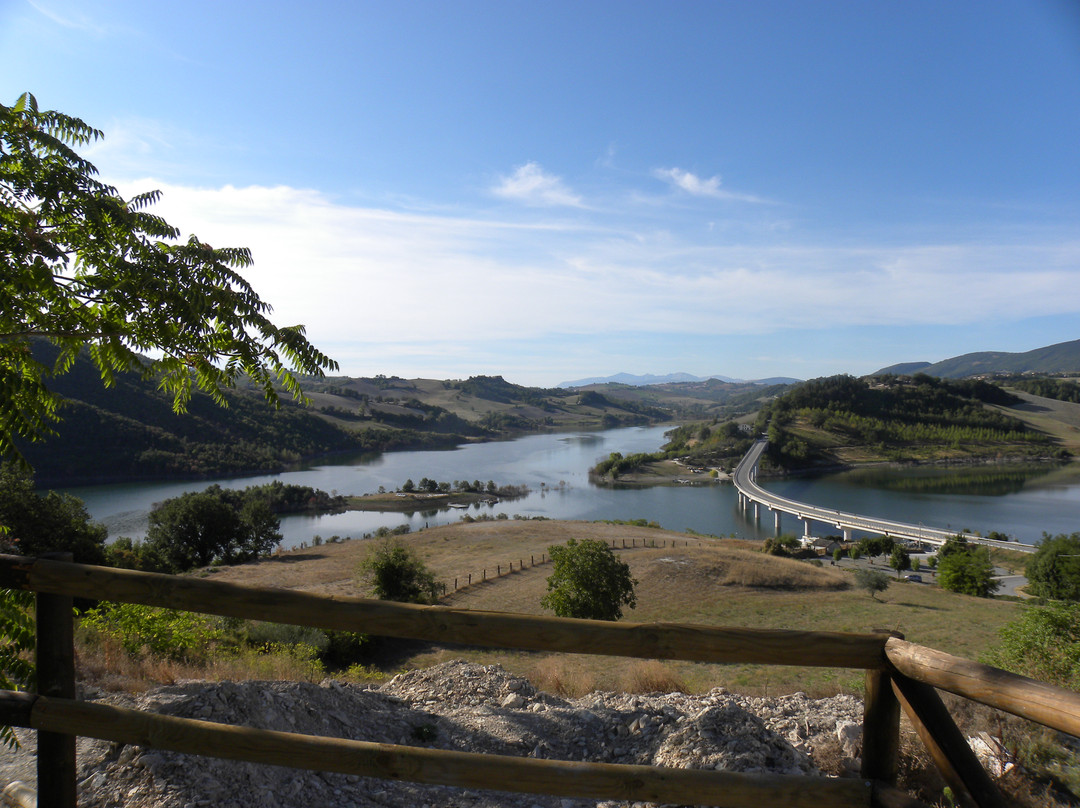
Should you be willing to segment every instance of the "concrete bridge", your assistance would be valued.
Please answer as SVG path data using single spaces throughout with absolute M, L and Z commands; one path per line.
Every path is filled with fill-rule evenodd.
M 780 497 L 759 486 L 756 480 L 759 460 L 767 445 L 767 439 L 757 440 L 735 469 L 733 480 L 738 491 L 740 508 L 745 512 L 752 513 L 755 519 L 760 519 L 762 506 L 772 513 L 776 532 L 780 533 L 782 514 L 792 515 L 803 523 L 803 537 L 812 537 L 812 522 L 818 522 L 832 526 L 843 535 L 845 541 L 851 541 L 855 531 L 941 546 L 950 537 L 957 535 L 957 531 L 888 520 L 825 508 Z M 968 542 L 1023 552 L 1034 552 L 1037 548 L 1033 545 L 986 539 L 965 533 Z

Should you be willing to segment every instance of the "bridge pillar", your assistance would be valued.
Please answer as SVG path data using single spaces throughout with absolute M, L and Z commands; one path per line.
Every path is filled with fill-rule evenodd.
M 760 504 L 757 502 L 753 502 L 753 515 L 756 522 L 760 519 Z
M 843 534 L 843 540 L 846 544 L 852 541 L 853 528 L 846 527 L 842 528 Z
M 781 511 L 775 509 L 774 514 L 774 529 L 776 533 L 780 533 L 781 529 Z
M 808 518 L 802 518 L 801 520 L 804 526 L 804 538 L 808 539 L 812 537 L 811 526 L 812 520 Z

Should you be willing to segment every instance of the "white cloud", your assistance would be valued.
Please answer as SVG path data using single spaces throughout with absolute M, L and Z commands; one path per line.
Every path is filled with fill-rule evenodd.
M 496 196 L 533 205 L 583 207 L 580 197 L 567 188 L 560 177 L 546 173 L 538 163 L 531 161 L 518 167 L 512 175 L 500 177 L 498 184 L 491 189 Z
M 719 175 L 704 179 L 688 171 L 675 167 L 666 169 L 657 169 L 652 173 L 655 177 L 668 183 L 673 187 L 693 196 L 758 203 L 766 201 L 756 196 L 728 191 L 721 187 L 722 181 Z
M 313 342 L 343 361 L 342 373 L 397 372 L 411 363 L 467 375 L 475 363 L 512 372 L 523 360 L 525 345 L 568 360 L 573 352 L 620 333 L 693 345 L 693 339 L 851 326 L 960 325 L 1080 312 L 1080 283 L 1080 242 L 1070 241 L 888 246 L 777 246 L 765 237 L 757 244 L 715 246 L 712 236 L 698 243 L 659 228 L 649 232 L 629 232 L 413 213 L 340 204 L 317 191 L 287 187 L 193 188 L 147 180 L 121 186 L 124 195 L 159 187 L 165 195 L 155 209 L 170 222 L 217 246 L 250 246 L 256 263 L 244 275 L 275 309 L 273 319 L 280 324 L 304 323 Z

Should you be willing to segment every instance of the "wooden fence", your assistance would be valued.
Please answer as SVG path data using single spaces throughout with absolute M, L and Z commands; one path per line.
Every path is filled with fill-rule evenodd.
M 907 713 L 949 783 L 962 799 L 979 808 L 1005 806 L 1002 798 L 945 709 L 935 688 L 947 690 L 1073 735 L 1080 735 L 1080 694 L 908 643 L 896 635 L 727 628 L 680 624 L 615 623 L 472 611 L 243 586 L 215 581 L 82 565 L 59 560 L 0 555 L 0 587 L 37 592 L 37 694 L 0 691 L 0 724 L 38 729 L 39 806 L 70 808 L 75 805 L 75 737 L 81 735 L 115 742 L 230 759 L 432 784 L 573 797 L 752 808 L 914 808 L 926 805 L 896 789 L 901 708 Z M 834 779 L 514 758 L 307 736 L 179 718 L 75 701 L 72 600 L 76 596 L 290 624 L 478 646 L 727 663 L 755 663 L 865 669 L 866 677 L 862 770 L 860 779 Z

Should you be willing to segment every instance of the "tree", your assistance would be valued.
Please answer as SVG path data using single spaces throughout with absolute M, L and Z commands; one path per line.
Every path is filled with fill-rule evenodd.
M 68 371 L 84 348 L 107 387 L 119 372 L 135 370 L 158 379 L 159 386 L 172 394 L 174 410 L 184 411 L 194 389 L 201 389 L 224 406 L 223 390 L 245 376 L 261 388 L 268 401 L 278 402 L 277 382 L 296 398 L 303 398 L 295 374 L 321 376 L 338 365 L 307 342 L 303 326 L 278 327 L 267 318 L 270 308 L 235 270 L 252 264 L 248 249 L 216 249 L 193 236 L 180 243 L 180 231 L 147 209 L 160 196 L 155 190 L 124 201 L 114 188 L 96 180 L 97 169 L 73 150 L 103 136 L 80 119 L 55 111 L 40 111 L 34 96 L 25 93 L 10 107 L 0 104 L 0 317 L 0 458 L 25 464 L 16 441 L 42 439 L 59 418 L 60 399 L 46 384 L 47 377 Z M 0 589 L 0 688 L 13 689 L 26 684 L 33 670 L 20 656 L 33 648 L 34 636 L 26 611 L 31 595 Z M 46 340 L 60 350 L 48 366 L 33 356 L 34 340 Z M 31 547 L 0 518 L 0 534 L 24 553 Z M 61 509 L 72 516 L 73 506 L 63 500 Z M 10 731 L 0 730 L 0 739 L 13 741 Z
M 1038 549 L 1027 561 L 1025 573 L 1030 583 L 1028 591 L 1035 596 L 1052 599 L 1074 601 L 1080 601 L 1080 533 L 1059 534 L 1052 537 L 1044 533 Z
M 909 553 L 902 545 L 895 544 L 890 554 L 889 565 L 897 571 L 897 576 L 899 579 L 899 573 L 904 570 L 911 568 L 911 559 Z
M 555 545 L 548 548 L 553 564 L 553 572 L 547 579 L 547 592 L 541 600 L 541 606 L 562 617 L 616 621 L 621 618 L 623 605 L 632 609 L 636 607 L 635 587 L 638 582 L 631 576 L 629 566 L 617 558 L 615 554 L 603 541 L 570 539 L 565 545 Z
M 68 371 L 79 352 L 86 349 L 107 387 L 120 372 L 135 371 L 157 378 L 159 386 L 172 394 L 174 409 L 184 411 L 194 389 L 201 389 L 224 406 L 223 391 L 245 376 L 272 402 L 278 402 L 277 384 L 297 398 L 304 398 L 294 373 L 320 375 L 338 365 L 307 342 L 303 326 L 278 327 L 267 318 L 271 309 L 236 271 L 252 265 L 249 249 L 215 248 L 193 236 L 180 242 L 180 231 L 147 209 L 161 196 L 155 190 L 124 200 L 114 188 L 98 181 L 96 168 L 72 149 L 103 137 L 82 120 L 56 111 L 41 111 L 34 96 L 24 93 L 11 108 L 0 104 L 0 266 L 5 267 L 0 277 L 0 456 L 22 459 L 15 441 L 42 439 L 59 416 L 60 399 L 46 384 L 47 377 Z M 48 340 L 60 350 L 50 367 L 34 357 L 34 340 Z
M 264 501 L 245 497 L 242 492 L 223 491 L 219 486 L 212 486 L 202 492 L 193 492 L 169 499 L 151 513 L 147 541 L 153 554 L 164 561 L 173 571 L 184 571 L 218 562 L 235 563 L 253 559 L 266 554 L 281 540 L 278 518 Z
M 1001 584 L 993 578 L 993 568 L 987 547 L 970 545 L 968 552 L 951 552 L 940 559 L 937 569 L 939 585 L 944 589 L 955 592 L 980 597 L 991 597 Z
M 105 561 L 104 547 L 108 532 L 104 526 L 91 520 L 82 501 L 70 495 L 51 491 L 44 494 L 37 494 L 30 473 L 12 463 L 1 463 L 0 468 L 0 524 L 8 528 L 4 543 L 21 554 L 35 556 L 54 551 L 71 551 L 75 561 L 80 563 L 101 564 Z
M 889 577 L 885 573 L 878 571 L 861 568 L 856 570 L 855 575 L 855 582 L 858 587 L 867 591 L 871 598 L 877 600 L 876 593 L 886 591 L 891 582 Z
M 379 599 L 415 603 L 435 603 L 440 589 L 433 575 L 415 552 L 396 539 L 387 538 L 377 542 L 358 568 L 358 576 L 372 588 Z

